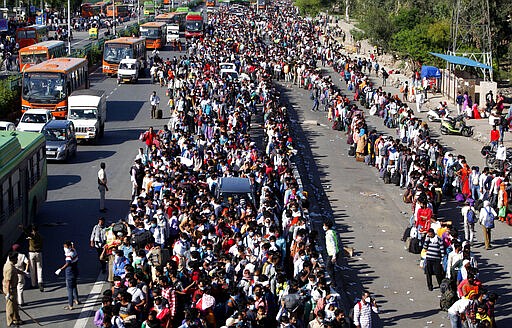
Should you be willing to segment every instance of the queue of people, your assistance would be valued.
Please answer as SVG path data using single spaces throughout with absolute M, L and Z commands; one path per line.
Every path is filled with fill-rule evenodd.
M 475 240 L 475 225 L 481 225 L 485 249 L 491 249 L 491 235 L 495 220 L 506 221 L 508 210 L 509 178 L 501 171 L 485 168 L 481 171 L 477 166 L 471 167 L 463 155 L 456 156 L 444 149 L 440 143 L 431 137 L 428 125 L 420 119 L 408 105 L 408 100 L 384 91 L 382 87 L 377 87 L 370 79 L 372 67 L 378 73 L 377 61 L 372 58 L 363 61 L 336 50 L 335 45 L 331 61 L 334 69 L 345 83 L 347 90 L 343 91 L 329 77 L 313 71 L 307 88 L 311 90 L 312 110 L 324 109 L 333 123 L 333 128 L 347 132 L 347 142 L 350 146 L 349 154 L 358 160 L 376 168 L 385 183 L 394 184 L 402 189 L 404 203 L 411 203 L 411 215 L 409 224 L 403 238 L 408 244 L 407 248 L 421 257 L 420 265 L 426 276 L 428 291 L 434 291 L 432 276 L 435 276 L 442 294 L 440 308 L 448 312 L 452 327 L 495 327 L 494 311 L 497 295 L 485 287 L 478 274 L 478 264 L 471 250 Z M 439 218 L 439 209 L 443 201 L 454 199 L 462 204 L 461 217 L 451 220 Z M 366 120 L 367 114 L 382 117 L 384 126 L 393 129 L 390 137 L 369 128 Z M 459 235 L 457 226 L 463 227 L 465 234 Z M 362 108 L 354 102 L 359 101 Z M 351 94 L 350 98 L 343 93 Z

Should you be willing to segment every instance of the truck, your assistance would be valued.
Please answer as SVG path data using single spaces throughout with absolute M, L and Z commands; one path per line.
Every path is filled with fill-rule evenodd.
M 103 136 L 107 113 L 106 99 L 105 92 L 101 90 L 84 89 L 75 91 L 68 97 L 68 120 L 72 121 L 74 125 L 76 137 L 78 141 L 88 141 L 96 143 Z
M 178 40 L 180 37 L 179 29 L 180 29 L 178 24 L 169 24 L 171 25 L 167 25 L 167 43 L 170 43 L 175 40 Z
M 141 69 L 141 62 L 137 59 L 126 58 L 121 60 L 119 65 L 118 72 L 117 80 L 118 84 L 125 82 L 137 82 L 139 77 L 139 73 Z

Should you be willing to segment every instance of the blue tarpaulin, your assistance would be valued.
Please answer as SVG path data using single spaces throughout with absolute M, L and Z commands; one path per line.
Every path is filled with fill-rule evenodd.
M 468 66 L 475 67 L 483 69 L 487 69 L 492 70 L 492 67 L 489 66 L 466 57 L 457 56 L 442 54 L 430 52 L 430 54 L 431 54 L 444 60 L 450 63 L 457 65 Z
M 441 74 L 440 70 L 436 67 L 432 66 L 422 66 L 421 71 L 421 78 L 425 78 L 423 77 L 430 78 L 441 78 Z

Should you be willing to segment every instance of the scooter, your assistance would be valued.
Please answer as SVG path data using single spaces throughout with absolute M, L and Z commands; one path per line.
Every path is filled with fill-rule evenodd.
M 464 115 L 460 115 L 456 117 L 445 117 L 441 119 L 441 134 L 448 135 L 448 134 L 457 135 L 461 135 L 465 137 L 469 137 L 473 135 L 473 127 L 467 126 L 466 124 Z

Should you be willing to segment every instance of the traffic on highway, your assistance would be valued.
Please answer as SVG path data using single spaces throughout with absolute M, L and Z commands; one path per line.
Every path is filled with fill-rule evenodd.
M 99 327 L 346 327 L 377 327 L 402 320 L 406 326 L 424 325 L 423 319 L 447 324 L 445 310 L 453 327 L 496 327 L 497 291 L 485 285 L 472 247 L 476 246 L 475 225 L 481 222 L 486 249 L 491 249 L 494 218 L 502 220 L 507 178 L 498 169 L 476 174 L 463 156 L 455 157 L 432 138 L 428 129 L 405 103 L 369 83 L 371 75 L 379 70 L 376 58 L 364 66 L 346 54 L 319 20 L 301 17 L 290 1 L 220 4 L 209 0 L 205 6 L 156 15 L 155 22 L 142 24 L 137 34 L 105 41 L 100 66 L 92 67 L 85 58 L 64 57 L 61 41 L 37 43 L 18 64 L 22 67 L 21 118 L 15 130 L 8 123 L 0 134 L 2 154 L 0 175 L 2 256 L 8 254 L 3 273 L 6 326 Z M 395 230 L 407 226 L 408 249 L 421 266 L 391 262 L 376 270 L 396 285 L 414 283 L 415 290 L 425 290 L 413 306 L 430 308 L 425 316 L 412 315 L 410 292 L 371 284 L 353 286 L 345 281 L 350 256 L 363 263 L 366 250 L 353 255 L 344 234 L 348 221 L 334 217 L 321 203 L 321 192 L 304 182 L 321 176 L 305 163 L 316 142 L 323 151 L 340 154 L 345 151 L 335 140 L 342 139 L 349 156 L 376 168 L 386 184 L 393 183 L 403 188 L 403 202 L 413 205 L 406 220 L 397 223 L 398 206 L 384 208 L 378 201 L 370 211 L 368 198 L 356 197 L 364 179 L 376 179 L 361 167 L 352 169 L 352 160 L 336 161 L 336 171 L 348 185 L 335 186 L 336 192 L 346 187 L 351 197 L 340 200 L 364 212 L 364 222 L 352 223 L 355 231 L 363 223 L 358 239 L 382 240 L 369 232 L 376 227 L 385 234 L 384 224 Z M 309 132 L 306 117 L 326 119 L 340 135 L 326 129 L 330 145 L 319 145 L 325 135 Z M 372 116 L 366 113 L 374 106 L 386 125 L 398 131 L 387 137 L 371 128 Z M 462 208 L 456 215 L 443 212 L 453 196 Z M 152 16 L 155 4 L 148 2 L 143 11 Z M 380 194 L 392 193 L 374 182 Z M 412 279 L 426 275 L 426 282 Z M 466 233 L 457 233 L 458 223 Z M 399 281 L 405 273 L 410 281 Z M 383 222 L 369 220 L 372 215 Z

